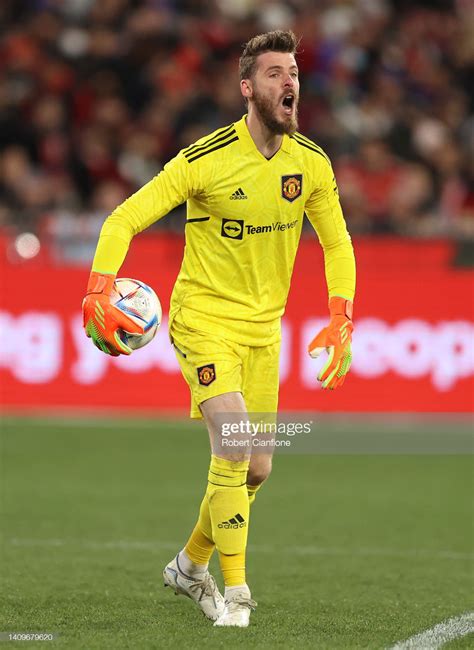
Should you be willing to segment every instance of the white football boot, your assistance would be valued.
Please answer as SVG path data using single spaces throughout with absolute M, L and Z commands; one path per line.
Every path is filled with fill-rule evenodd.
M 247 586 L 243 586 L 242 589 L 232 589 L 230 593 L 226 595 L 224 611 L 214 624 L 214 626 L 225 626 L 248 627 L 251 611 L 255 609 L 257 604 L 250 596 L 250 592 Z
M 214 578 L 208 571 L 202 577 L 194 578 L 183 573 L 178 564 L 178 555 L 165 568 L 163 572 L 164 586 L 170 586 L 176 595 L 183 595 L 188 597 L 196 603 L 207 618 L 213 621 L 217 620 L 223 612 L 225 607 L 225 601 L 218 588 Z

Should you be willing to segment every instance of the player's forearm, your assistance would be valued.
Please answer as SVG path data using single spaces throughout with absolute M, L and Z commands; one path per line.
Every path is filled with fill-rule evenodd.
M 116 208 L 103 225 L 93 263 L 93 270 L 102 273 L 117 273 L 125 258 L 132 238 L 165 215 L 177 205 L 185 201 L 189 194 L 188 179 L 182 171 L 183 162 L 179 159 L 175 158 L 167 164 L 162 172 Z
M 355 294 L 356 276 L 355 257 L 351 241 L 348 239 L 334 245 L 324 247 L 325 267 L 325 272 L 329 296 L 342 296 L 349 300 L 353 300 Z
M 149 214 L 151 200 L 152 188 L 150 183 L 117 207 L 106 220 L 102 227 L 91 270 L 102 273 L 117 273 L 125 258 L 132 238 L 136 234 L 148 226 L 148 222 L 146 218 Z
M 100 235 L 92 266 L 92 271 L 104 274 L 111 274 L 116 275 L 124 260 L 128 251 L 129 245 L 121 239 L 115 236 Z
M 125 258 L 132 238 L 135 234 L 132 222 L 128 218 L 120 205 L 107 219 L 102 227 L 93 262 L 92 270 L 101 273 L 117 273 Z

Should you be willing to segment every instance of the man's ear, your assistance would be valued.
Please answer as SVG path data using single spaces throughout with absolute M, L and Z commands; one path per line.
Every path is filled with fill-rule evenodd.
M 253 93 L 252 87 L 251 80 L 247 79 L 244 79 L 240 81 L 240 86 L 241 92 L 244 98 L 249 99 L 252 97 Z

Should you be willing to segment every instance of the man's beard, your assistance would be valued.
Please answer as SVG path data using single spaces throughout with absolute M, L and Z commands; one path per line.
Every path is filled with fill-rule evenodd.
M 295 109 L 294 114 L 290 116 L 285 121 L 279 121 L 275 115 L 276 110 L 273 105 L 271 99 L 261 94 L 255 89 L 254 90 L 252 100 L 259 114 L 261 120 L 264 125 L 271 133 L 281 135 L 285 134 L 290 135 L 294 133 L 298 127 L 297 97 L 294 98 Z

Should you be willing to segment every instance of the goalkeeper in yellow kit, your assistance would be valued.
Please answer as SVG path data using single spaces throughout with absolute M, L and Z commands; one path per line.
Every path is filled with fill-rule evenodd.
M 110 291 L 133 236 L 167 214 L 173 208 L 187 200 L 186 243 L 183 262 L 172 294 L 169 323 L 170 336 L 191 395 L 191 417 L 203 417 L 209 432 L 212 452 L 207 487 L 194 530 L 184 548 L 164 569 L 164 581 L 177 593 L 188 595 L 217 626 L 247 626 L 255 605 L 246 582 L 245 561 L 250 505 L 271 470 L 272 452 L 251 454 L 251 446 L 241 446 L 224 453 L 220 444 L 223 418 L 241 420 L 251 413 L 273 413 L 277 412 L 280 320 L 284 310 L 305 212 L 323 246 L 329 299 L 330 322 L 309 344 L 309 353 L 315 357 L 325 348 L 329 358 L 318 378 L 326 389 L 341 386 L 351 363 L 352 304 L 355 288 L 355 266 L 353 250 L 340 207 L 335 179 L 328 157 L 319 146 L 297 132 L 297 109 L 299 97 L 298 67 L 295 58 L 297 43 L 293 32 L 274 31 L 254 37 L 246 45 L 240 60 L 240 87 L 249 111 L 240 121 L 220 129 L 178 153 L 157 176 L 110 214 L 102 229 L 83 306 L 85 331 L 99 348 L 113 356 L 132 352 L 120 339 L 119 329 L 139 334 L 141 330 L 109 302 Z M 217 549 L 225 586 L 224 598 L 207 569 L 213 550 Z

